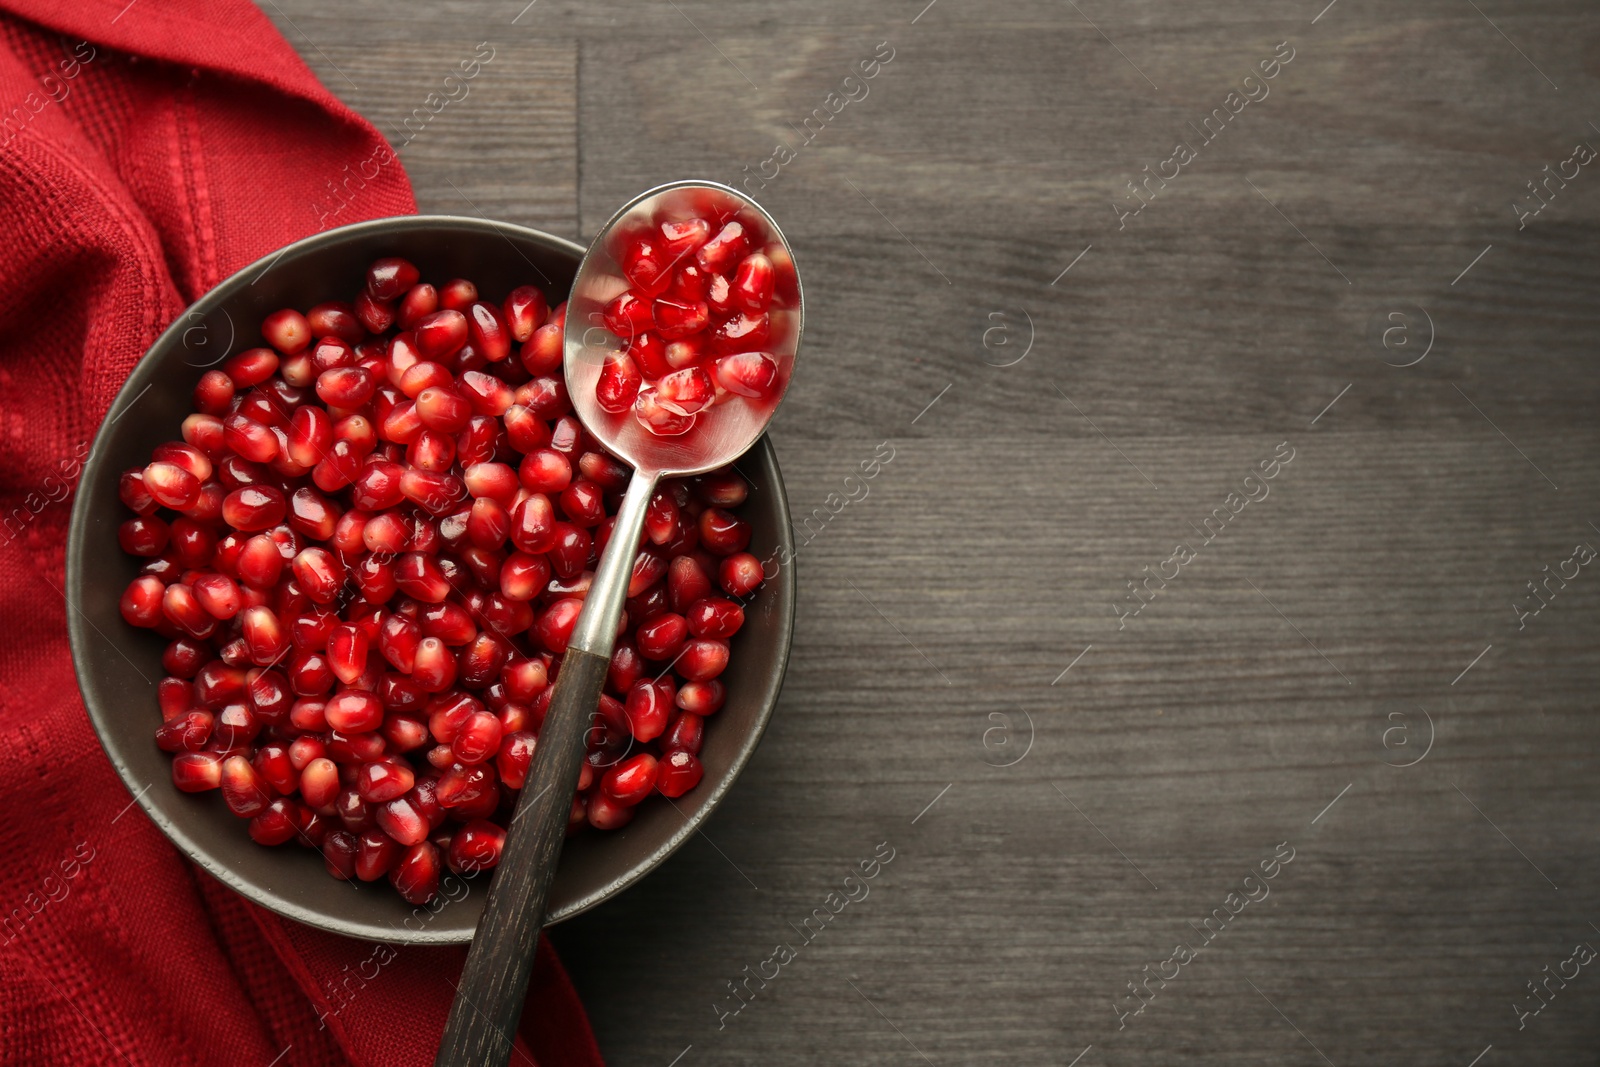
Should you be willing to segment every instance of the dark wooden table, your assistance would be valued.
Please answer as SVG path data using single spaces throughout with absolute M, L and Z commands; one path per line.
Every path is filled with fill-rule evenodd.
M 1593 1064 L 1600 1047 L 1600 925 L 1595 706 L 1600 600 L 1596 402 L 1600 387 L 1600 173 L 1574 145 L 1599 145 L 1600 12 L 1581 0 L 1296 0 L 742 3 L 455 0 L 419 5 L 262 0 L 264 8 L 328 85 L 395 139 L 424 211 L 492 215 L 583 240 L 636 190 L 678 177 L 744 181 L 784 142 L 793 154 L 759 194 L 795 241 L 810 300 L 805 363 L 773 432 L 796 514 L 812 517 L 789 681 L 763 747 L 705 833 L 624 897 L 554 931 L 613 1065 L 655 1064 Z M 402 124 L 482 42 L 493 52 L 463 97 Z M 831 921 L 802 925 L 880 845 L 894 856 Z M 885 442 L 893 457 L 870 482 L 844 481 Z M 832 515 L 829 498 L 867 493 Z

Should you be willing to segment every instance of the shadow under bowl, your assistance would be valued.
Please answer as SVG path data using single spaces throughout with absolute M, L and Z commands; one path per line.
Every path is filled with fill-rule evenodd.
M 196 864 L 246 897 L 286 917 L 338 934 L 396 943 L 470 942 L 487 893 L 488 877 L 465 879 L 448 873 L 440 895 L 428 906 L 407 905 L 387 883 L 345 883 L 328 876 L 318 851 L 289 844 L 270 849 L 255 844 L 216 792 L 185 794 L 172 785 L 169 755 L 158 750 L 152 736 L 161 719 L 155 696 L 165 639 L 123 621 L 118 601 L 142 563 L 120 551 L 116 530 L 129 515 L 117 495 L 121 471 L 146 464 L 154 447 L 177 438 L 199 376 L 234 352 L 261 344 L 257 325 L 272 311 L 356 294 L 369 262 L 384 256 L 404 256 L 434 282 L 470 276 L 488 298 L 499 299 L 517 285 L 538 284 L 554 304 L 565 298 L 585 249 L 573 242 L 521 226 L 472 218 L 421 215 L 359 223 L 305 238 L 245 268 L 202 297 L 157 340 L 122 387 L 95 439 L 77 490 L 66 553 L 69 635 L 85 705 L 107 755 L 146 813 Z M 629 827 L 609 834 L 586 830 L 567 841 L 547 909 L 550 924 L 585 911 L 635 883 L 675 851 L 720 802 L 756 748 L 777 700 L 789 654 L 795 599 L 794 570 L 785 564 L 762 586 L 746 609 L 746 623 L 732 642 L 725 707 L 708 721 L 700 757 L 706 771 L 700 786 L 672 803 L 649 797 Z M 740 513 L 752 526 L 752 551 L 775 560 L 793 558 L 788 505 L 773 449 L 764 436 L 738 464 L 754 488 Z

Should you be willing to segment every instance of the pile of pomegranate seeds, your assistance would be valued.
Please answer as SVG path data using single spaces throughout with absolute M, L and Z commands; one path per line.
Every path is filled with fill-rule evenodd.
M 598 448 L 573 415 L 561 373 L 564 311 L 528 285 L 491 304 L 465 279 L 427 285 L 407 260 L 374 262 L 356 300 L 270 314 L 260 328 L 269 346 L 239 352 L 200 379 L 180 440 L 156 448 L 148 465 L 122 474 L 119 496 L 134 514 L 118 530 L 122 549 L 148 561 L 120 600 L 124 619 L 167 637 L 156 743 L 172 756 L 173 783 L 186 792 L 217 790 L 257 843 L 316 846 L 334 878 L 372 881 L 386 876 L 408 902 L 425 903 L 437 893 L 442 867 L 465 873 L 495 866 L 535 748 L 555 675 L 631 472 Z M 748 495 L 743 477 L 730 470 L 663 484 L 654 499 L 568 828 L 620 829 L 652 791 L 677 798 L 698 784 L 704 720 L 722 707 L 729 642 L 745 619 L 740 602 L 764 580 L 745 522 L 731 513 Z
M 604 411 L 618 415 L 632 409 L 639 422 L 655 435 L 676 437 L 693 429 L 698 416 L 717 404 L 740 397 L 759 403 L 775 399 L 782 387 L 779 362 L 766 348 L 772 337 L 771 315 L 776 280 L 774 262 L 760 251 L 765 239 L 751 224 L 729 217 L 713 221 L 703 218 L 661 221 L 645 232 L 622 238 L 616 258 L 631 287 L 604 307 L 605 328 L 626 342 L 623 348 L 606 359 L 596 385 L 596 401 Z

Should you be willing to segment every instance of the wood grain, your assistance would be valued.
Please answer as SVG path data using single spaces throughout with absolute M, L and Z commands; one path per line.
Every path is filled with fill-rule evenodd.
M 381 122 L 415 107 L 433 68 L 486 39 L 500 50 L 473 96 L 402 153 L 425 210 L 462 210 L 452 181 L 485 211 L 585 237 L 640 188 L 677 177 L 741 181 L 883 40 L 895 57 L 760 194 L 794 241 L 809 296 L 806 358 L 773 433 L 797 518 L 810 514 L 884 440 L 895 449 L 865 498 L 826 523 L 801 551 L 799 624 L 784 697 L 760 752 L 707 830 L 635 890 L 554 933 L 612 1064 L 1210 1064 L 1591 1063 L 1600 1038 L 1600 978 L 1583 972 L 1520 1029 L 1513 1004 L 1581 941 L 1600 942 L 1596 693 L 1600 580 L 1587 569 L 1520 630 L 1511 605 L 1582 540 L 1599 545 L 1595 351 L 1600 175 L 1585 167 L 1523 230 L 1510 204 L 1593 129 L 1600 17 L 1577 0 L 1506 3 L 1233 0 L 1048 3 L 620 3 L 455 1 L 402 10 L 367 0 L 336 8 L 282 0 L 280 26 L 332 88 Z M 1286 39 L 1296 58 L 1124 229 L 1112 203 Z M 1114 1005 L 1283 841 L 1296 859 L 1123 1030 Z M 1125 629 L 1112 608 L 1147 564 L 1154 570 L 1284 440 L 1296 456 Z M 811 941 L 795 930 L 884 841 L 896 858 Z M 727 983 L 756 972 L 781 941 L 800 950 L 740 1011 Z M 1395 311 L 1415 348 L 1382 347 Z

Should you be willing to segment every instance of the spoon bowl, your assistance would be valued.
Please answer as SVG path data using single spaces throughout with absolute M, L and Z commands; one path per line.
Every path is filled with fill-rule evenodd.
M 580 264 L 569 300 L 565 331 L 565 370 L 571 401 L 583 425 L 609 451 L 638 470 L 683 476 L 707 472 L 738 458 L 759 439 L 789 383 L 803 328 L 803 295 L 790 248 L 775 220 L 757 203 L 729 187 L 706 181 L 680 181 L 650 189 L 622 207 L 605 225 Z M 733 396 L 702 413 L 690 431 L 673 437 L 658 436 L 647 430 L 629 410 L 616 415 L 601 409 L 594 392 L 605 360 L 628 342 L 605 328 L 601 309 L 631 287 L 619 262 L 622 243 L 665 222 L 679 222 L 694 218 L 738 222 L 761 239 L 752 243 L 751 252 L 763 252 L 773 264 L 775 284 L 770 312 L 771 338 L 763 348 L 777 359 L 779 387 L 772 398 L 756 402 Z

